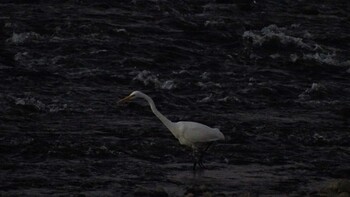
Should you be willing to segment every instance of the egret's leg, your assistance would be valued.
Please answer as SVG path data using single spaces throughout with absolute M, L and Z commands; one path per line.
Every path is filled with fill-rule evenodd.
M 202 154 L 198 163 L 199 166 L 204 169 L 206 168 L 203 164 L 202 158 L 203 156 L 202 155 L 204 154 Z
M 213 143 L 211 142 L 212 143 L 208 143 L 204 151 L 204 154 L 206 152 Z
M 197 149 L 193 148 L 193 160 L 194 158 L 193 170 L 195 171 L 197 163 L 196 154 L 196 150 Z
M 203 164 L 203 159 L 204 155 L 209 148 L 213 143 L 208 143 L 204 149 L 200 152 L 199 161 L 198 163 L 201 168 L 206 168 Z
M 205 149 L 203 152 L 203 150 L 200 152 L 199 159 L 198 163 L 201 168 L 205 169 L 206 168 L 203 163 L 203 159 L 205 151 Z
M 193 147 L 193 155 L 194 161 L 193 170 L 197 169 L 196 168 L 197 163 L 200 167 L 202 167 L 202 164 L 200 158 L 201 160 L 201 155 L 200 151 L 197 147 Z

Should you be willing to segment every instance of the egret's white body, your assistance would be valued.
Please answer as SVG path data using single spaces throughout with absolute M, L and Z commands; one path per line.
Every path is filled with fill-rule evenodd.
M 174 133 L 178 133 L 178 136 L 174 136 L 179 140 L 180 144 L 192 147 L 198 143 L 212 142 L 215 141 L 220 140 L 224 140 L 224 136 L 220 131 L 219 129 L 215 128 L 211 128 L 203 124 L 195 122 L 186 121 L 182 121 L 175 123 L 176 127 L 175 128 L 176 132 Z
M 142 98 L 146 100 L 149 104 L 153 113 L 154 113 L 178 140 L 179 140 L 180 144 L 185 145 L 191 147 L 194 151 L 194 155 L 196 159 L 194 163 L 194 170 L 197 163 L 203 168 L 202 160 L 203 154 L 208 148 L 212 142 L 225 139 L 224 135 L 220 131 L 220 130 L 216 128 L 212 128 L 200 123 L 188 121 L 181 121 L 174 123 L 168 119 L 158 111 L 153 101 L 150 97 L 143 93 L 139 91 L 133 91 L 130 95 L 119 101 L 120 102 L 127 101 L 136 98 Z

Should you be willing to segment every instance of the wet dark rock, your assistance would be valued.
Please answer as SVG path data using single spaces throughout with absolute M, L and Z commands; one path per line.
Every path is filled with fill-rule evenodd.
M 313 83 L 311 86 L 311 88 L 306 89 L 303 93 L 299 95 L 299 99 L 300 98 L 304 100 L 315 99 L 321 99 L 325 98 L 328 94 L 328 90 L 327 89 L 324 85 L 317 83 Z
M 142 187 L 139 187 L 134 190 L 134 196 L 141 197 L 167 197 L 169 196 L 167 192 L 162 187 L 158 187 L 155 189 L 150 189 Z
M 342 197 L 346 197 L 350 196 L 350 180 L 344 179 L 340 180 L 335 180 L 331 182 L 325 187 L 320 191 L 320 196 L 331 196 Z
M 189 187 L 188 187 L 185 192 L 185 196 L 204 196 L 209 197 L 213 196 L 212 190 L 206 185 L 193 185 Z

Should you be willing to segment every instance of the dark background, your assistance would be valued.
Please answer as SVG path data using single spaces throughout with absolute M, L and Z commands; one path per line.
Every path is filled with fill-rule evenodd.
M 1 1 L 0 7 L 0 196 L 45 196 L 50 195 L 113 196 L 132 195 L 144 192 L 165 192 L 171 196 L 181 196 L 190 192 L 198 194 L 209 192 L 215 195 L 286 195 L 295 196 L 316 195 L 322 186 L 330 181 L 350 177 L 350 131 L 348 122 L 350 111 L 350 51 L 350 4 L 348 0 L 326 1 L 273 1 L 265 0 L 247 1 L 211 0 L 185 1 L 155 0 L 113 1 L 71 1 Z M 153 98 L 160 111 L 173 121 L 186 120 L 201 122 L 221 129 L 227 140 L 217 144 L 205 158 L 209 169 L 193 174 L 191 170 L 192 160 L 189 149 L 180 146 L 178 142 L 153 114 L 145 101 L 141 100 L 119 107 L 116 102 L 134 90 L 141 90 Z

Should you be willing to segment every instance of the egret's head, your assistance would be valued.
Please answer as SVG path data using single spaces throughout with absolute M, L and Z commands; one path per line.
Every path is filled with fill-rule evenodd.
M 142 97 L 143 93 L 142 93 L 139 91 L 133 91 L 130 95 L 118 101 L 118 103 L 120 103 L 133 100 L 135 98 Z

